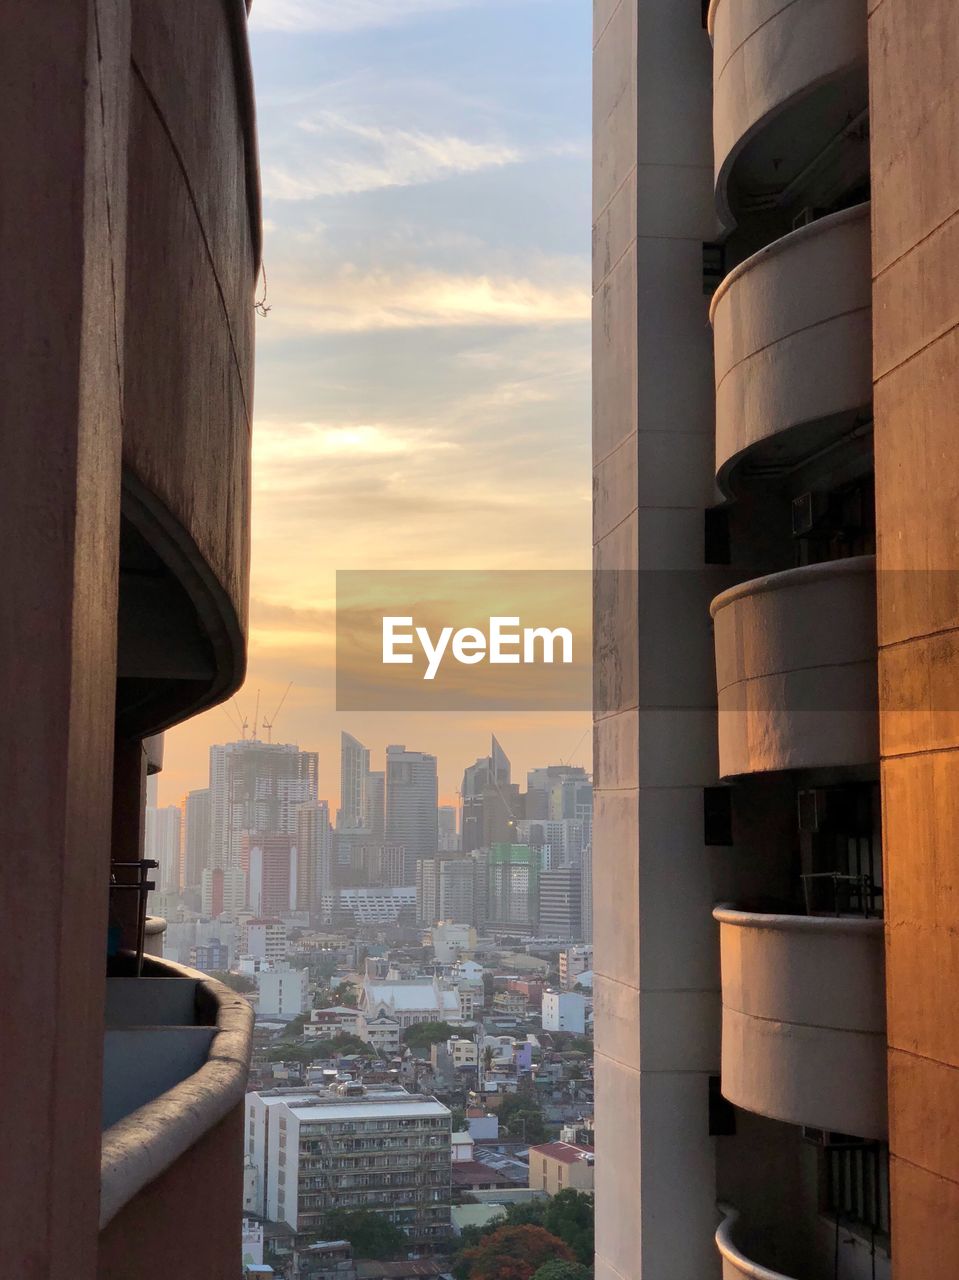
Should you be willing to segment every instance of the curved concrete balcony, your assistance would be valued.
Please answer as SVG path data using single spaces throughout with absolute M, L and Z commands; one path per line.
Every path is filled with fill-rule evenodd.
M 752 202 L 760 207 L 792 202 L 790 192 L 815 165 L 828 163 L 830 151 L 841 151 L 844 133 L 864 115 L 868 104 L 866 0 L 712 0 L 707 21 L 714 48 L 714 146 L 717 196 L 722 216 L 730 224 L 741 210 Z
M 736 1106 L 782 1121 L 873 1139 L 883 1139 L 887 1133 L 883 924 L 879 919 L 758 914 L 721 907 L 713 912 L 720 925 L 723 1014 L 722 1047 L 722 1092 Z
M 199 6 L 160 0 L 132 7 L 128 190 L 125 205 L 125 304 L 122 340 L 124 415 L 117 712 L 120 732 L 130 739 L 152 734 L 193 714 L 239 688 L 245 671 L 249 548 L 254 291 L 260 258 L 260 211 L 253 98 L 244 4 L 239 0 L 215 0 Z
M 720 774 L 725 777 L 768 771 L 868 764 L 878 759 L 876 589 L 874 556 L 861 556 L 793 569 L 742 583 L 720 594 L 712 602 L 717 673 Z
M 100 1277 L 150 1277 L 166 1274 L 159 1265 L 179 1233 L 190 1256 L 210 1267 L 203 1274 L 225 1274 L 233 1252 L 240 1258 L 236 1227 L 242 1203 L 243 1104 L 254 1018 L 249 1002 L 205 975 L 164 960 L 147 959 L 143 977 L 116 976 L 107 979 L 103 1104 L 104 1128 L 101 1154 Z M 211 1201 L 197 1202 L 196 1186 L 216 1184 L 219 1192 Z
M 746 1256 L 734 1241 L 735 1227 L 740 1218 L 739 1211 L 729 1205 L 721 1204 L 718 1210 L 724 1215 L 723 1221 L 717 1229 L 715 1235 L 716 1246 L 722 1258 L 722 1280 L 793 1280 L 793 1278 L 750 1259 Z
M 872 395 L 870 207 L 867 203 L 828 216 L 788 234 L 741 263 L 725 278 L 713 298 L 710 315 L 714 330 L 716 395 L 716 465 L 718 482 L 731 497 L 734 475 L 740 467 L 768 470 L 793 467 L 852 429 L 867 414 Z

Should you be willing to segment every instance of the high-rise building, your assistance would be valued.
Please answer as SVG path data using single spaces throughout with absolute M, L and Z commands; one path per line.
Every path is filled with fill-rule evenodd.
M 582 766 L 564 765 L 552 765 L 531 770 L 527 773 L 527 790 L 525 798 L 525 815 L 526 819 L 551 820 L 592 817 L 592 788 L 588 773 Z
M 438 811 L 438 835 L 439 851 L 449 853 L 458 852 L 460 848 L 459 835 L 457 827 L 457 811 L 454 806 L 440 805 Z
M 436 858 L 438 850 L 438 797 L 436 756 L 408 750 L 403 745 L 389 745 L 386 752 L 385 844 L 405 847 L 406 853 L 406 876 L 408 885 L 416 884 L 416 864 L 419 859 Z
M 247 882 L 246 873 L 239 867 L 234 868 L 205 868 L 201 875 L 201 911 L 204 916 L 215 918 L 222 914 L 234 919 L 247 907 Z
M 368 783 L 370 772 L 370 751 L 349 733 L 341 732 L 341 744 L 340 748 L 341 766 L 340 807 L 337 814 L 337 827 L 345 830 L 369 829 L 369 800 Z
M 488 924 L 505 927 L 514 926 L 526 930 L 535 928 L 538 920 L 541 853 L 524 845 L 498 843 L 491 847 L 488 854 Z
M 165 806 L 158 808 L 146 807 L 145 823 L 144 856 L 157 861 L 159 865 L 154 878 L 160 893 L 178 893 L 182 887 L 181 878 L 181 814 L 179 806 Z
M 319 915 L 323 896 L 331 890 L 333 883 L 333 840 L 328 801 L 321 800 L 299 806 L 296 815 L 297 879 L 297 909 Z
M 582 938 L 582 874 L 580 868 L 566 866 L 541 872 L 539 882 L 539 908 L 538 927 L 541 936 L 573 941 Z
M 708 1276 L 959 1275 L 959 1173 L 946 1136 L 959 1122 L 957 931 L 955 811 L 959 726 L 951 700 L 959 669 L 955 644 L 959 291 L 954 252 L 959 213 L 959 11 L 951 0 L 840 0 L 763 4 L 724 0 L 695 4 L 629 0 L 596 4 L 594 401 L 597 803 L 594 876 L 597 1280 L 701 1280 Z
M 183 883 L 186 888 L 195 888 L 201 885 L 203 871 L 210 865 L 211 831 L 211 795 L 209 787 L 188 792 L 181 802 L 181 820 L 183 871 Z
M 384 837 L 385 827 L 385 771 L 370 771 L 367 776 L 367 794 L 366 819 L 371 836 L 375 840 L 380 840 Z
M 241 842 L 244 836 L 273 835 L 296 835 L 296 811 L 301 804 L 317 801 L 318 757 L 316 752 L 302 751 L 295 744 L 272 744 L 253 739 L 210 747 L 211 843 L 211 865 L 234 866 L 239 864 Z
M 436 921 L 439 897 L 439 870 L 441 865 L 440 858 L 436 857 L 417 859 L 416 870 L 417 924 L 430 926 Z
M 460 794 L 461 800 L 460 846 L 464 853 L 499 842 L 510 842 L 515 836 L 514 826 L 517 819 L 523 817 L 523 809 L 518 787 L 511 783 L 511 764 L 496 738 L 492 735 L 490 756 L 478 759 L 465 769 Z
M 476 910 L 475 882 L 476 878 L 476 865 L 473 859 L 466 857 L 442 859 L 439 864 L 438 897 L 436 916 L 438 920 L 469 925 L 475 924 Z
M 247 894 L 249 909 L 259 916 L 284 916 L 298 909 L 297 896 L 298 882 L 298 849 L 294 837 L 287 835 L 244 835 L 241 840 L 240 867 L 247 875 Z
M 593 869 L 592 842 L 583 849 L 581 860 L 582 884 L 581 910 L 582 926 L 582 935 L 584 942 L 591 943 L 593 939 Z
M 0 130 L 0 253 L 8 274 L 0 326 L 0 600 L 0 697 L 8 729 L 0 744 L 4 852 L 0 862 L 0 1038 L 6 1094 L 0 1148 L 2 1266 L 7 1275 L 34 1279 L 241 1275 L 244 1095 L 253 1013 L 237 995 L 213 980 L 201 984 L 162 956 L 162 921 L 150 920 L 140 935 L 139 861 L 144 857 L 144 783 L 162 767 L 162 733 L 221 703 L 239 688 L 246 668 L 255 282 L 259 274 L 261 230 L 252 84 L 244 4 L 81 3 L 57 8 L 14 1 L 3 6 L 0 69 L 4 129 Z M 178 856 L 164 851 L 164 878 L 180 884 Z M 141 978 L 129 954 L 145 941 Z

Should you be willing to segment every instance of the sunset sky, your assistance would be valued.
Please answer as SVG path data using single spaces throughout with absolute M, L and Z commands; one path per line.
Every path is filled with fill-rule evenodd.
M 252 725 L 258 690 L 261 716 L 271 714 L 293 680 L 273 737 L 320 752 L 320 793 L 336 807 L 341 728 L 370 745 L 377 768 L 387 741 L 439 755 L 441 796 L 451 802 L 465 766 L 484 753 L 495 730 L 521 780 L 527 768 L 564 759 L 589 765 L 588 713 L 335 713 L 333 579 L 336 569 L 583 569 L 590 564 L 588 303 L 590 0 L 254 0 L 251 29 L 258 109 L 270 314 L 258 320 L 254 437 L 253 554 L 249 675 L 236 704 Z M 160 803 L 175 803 L 187 789 L 206 785 L 208 745 L 240 737 L 232 702 L 168 733 Z

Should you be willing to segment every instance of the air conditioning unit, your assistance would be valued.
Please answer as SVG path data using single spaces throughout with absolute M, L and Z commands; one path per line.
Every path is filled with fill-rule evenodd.
M 808 491 L 792 499 L 792 532 L 795 537 L 805 536 L 812 532 L 816 526 L 828 512 L 828 495 L 820 492 Z
M 825 818 L 826 800 L 825 792 L 821 789 L 803 789 L 798 792 L 797 798 L 798 824 L 800 832 L 813 833 L 818 832 Z

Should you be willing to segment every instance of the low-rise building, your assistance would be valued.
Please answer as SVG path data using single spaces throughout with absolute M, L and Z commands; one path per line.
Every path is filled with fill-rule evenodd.
M 593 946 L 588 944 L 583 944 L 570 947 L 560 952 L 559 961 L 560 987 L 564 990 L 572 990 L 577 984 L 581 975 L 592 970 L 593 962 Z
M 588 1001 L 585 996 L 572 992 L 544 991 L 542 1003 L 542 1027 L 544 1031 L 565 1031 L 577 1034 L 585 1034 Z
M 293 969 L 284 964 L 262 969 L 256 974 L 258 997 L 257 1011 L 260 1016 L 288 1021 L 299 1017 L 310 1009 L 309 976 L 307 969 Z
M 392 981 L 366 979 L 360 999 L 360 1007 L 368 1018 L 387 1017 L 397 1022 L 402 1030 L 419 1023 L 443 1021 L 456 1024 L 463 1021 L 459 993 L 456 988 L 441 982 L 435 977 Z
M 401 1027 L 397 1020 L 384 1015 L 373 1017 L 362 1016 L 360 1035 L 362 1039 L 373 1046 L 381 1057 L 389 1057 L 400 1052 L 401 1040 Z
M 289 1101 L 282 1099 L 269 1109 L 266 1161 L 267 1213 L 271 1219 L 288 1223 L 297 1233 L 321 1230 L 324 1215 L 335 1210 L 371 1210 L 382 1214 L 407 1233 L 413 1246 L 431 1247 L 449 1234 L 451 1172 L 451 1113 L 434 1098 L 410 1094 L 398 1086 L 367 1089 L 360 1085 L 350 1085 Z
M 312 1010 L 309 1021 L 304 1028 L 304 1036 L 308 1038 L 328 1039 L 341 1035 L 363 1036 L 364 1017 L 359 1010 L 345 1006 L 334 1006 L 321 1009 Z
M 560 1141 L 529 1147 L 529 1187 L 534 1190 L 542 1190 L 551 1196 L 570 1188 L 591 1193 L 594 1188 L 594 1168 L 595 1160 L 593 1148 Z

